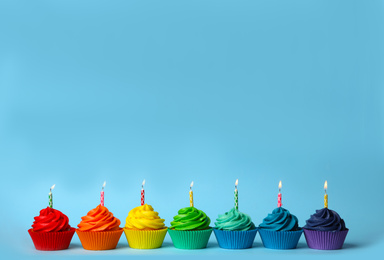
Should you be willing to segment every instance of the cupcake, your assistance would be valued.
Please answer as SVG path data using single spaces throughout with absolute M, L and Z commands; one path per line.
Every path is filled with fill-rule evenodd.
M 105 206 L 99 205 L 94 209 L 93 209 L 87 213 L 87 215 L 82 217 L 82 221 L 78 225 L 77 233 L 84 249 L 91 250 L 103 250 L 114 249 L 117 245 L 123 231 L 123 229 L 119 227 L 120 223 L 120 220 L 113 216 L 113 215 Z
M 49 207 L 41 210 L 39 216 L 33 218 L 36 220 L 33 223 L 32 228 L 28 230 L 36 249 L 39 250 L 49 251 L 66 249 L 68 248 L 75 231 L 75 228 L 72 228 L 69 224 L 69 220 L 67 216 L 58 210 Z
M 218 243 L 221 248 L 232 249 L 243 249 L 252 247 L 253 242 L 257 232 L 257 230 L 254 224 L 251 219 L 248 215 L 241 212 L 236 208 L 232 208 L 229 212 L 221 215 L 216 219 L 214 231 Z
M 179 210 L 178 215 L 174 217 L 170 227 L 169 226 L 168 231 L 175 247 L 181 249 L 201 249 L 206 247 L 209 239 L 212 232 L 212 228 L 209 225 L 211 221 L 209 217 L 202 211 L 194 207 L 187 207 Z
M 297 217 L 290 213 L 289 211 L 282 207 L 277 207 L 279 208 L 274 209 L 272 213 L 267 216 L 259 226 L 259 231 L 264 247 L 272 249 L 292 249 L 296 248 L 301 235 L 304 230 L 298 226 L 298 221 Z
M 152 206 L 145 204 L 135 208 L 130 211 L 126 219 L 126 223 L 124 228 L 124 232 L 126 236 L 128 243 L 131 248 L 142 249 L 152 249 L 161 247 L 164 239 L 167 232 L 167 228 L 164 224 L 164 219 L 162 219 L 158 216 L 158 212 L 154 211 Z
M 315 214 L 311 215 L 310 219 L 306 220 L 306 225 L 303 227 L 306 240 L 309 247 L 314 249 L 327 250 L 341 249 L 343 245 L 349 229 L 346 228 L 344 220 L 334 211 L 327 208 L 324 208 L 320 210 L 316 210 Z

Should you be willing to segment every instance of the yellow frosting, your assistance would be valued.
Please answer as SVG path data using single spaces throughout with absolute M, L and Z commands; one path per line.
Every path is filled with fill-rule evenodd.
M 145 204 L 143 205 L 135 208 L 130 211 L 126 220 L 125 228 L 131 229 L 148 230 L 154 230 L 161 229 L 165 227 L 164 222 L 166 220 L 159 218 L 158 213 L 153 210 L 152 206 Z

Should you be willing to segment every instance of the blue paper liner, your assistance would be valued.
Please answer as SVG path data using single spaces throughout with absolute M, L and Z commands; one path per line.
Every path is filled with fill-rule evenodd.
M 349 229 L 348 229 L 341 231 L 321 231 L 304 229 L 304 232 L 307 243 L 309 247 L 309 248 L 323 250 L 332 250 L 341 249 L 343 245 Z
M 297 231 L 276 231 L 265 229 L 259 228 L 258 230 L 260 234 L 264 247 L 272 249 L 292 249 L 296 248 L 299 240 L 303 231 L 302 227 L 301 229 L 300 227 Z
M 242 249 L 251 248 L 253 244 L 253 242 L 257 233 L 257 229 L 255 229 L 247 231 L 235 231 L 221 230 L 214 228 L 213 230 L 219 245 L 221 248 L 230 249 Z

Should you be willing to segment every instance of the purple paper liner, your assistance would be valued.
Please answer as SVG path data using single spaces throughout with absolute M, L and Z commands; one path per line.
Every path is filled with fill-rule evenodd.
M 304 232 L 307 243 L 309 248 L 323 250 L 334 250 L 341 249 L 343 245 L 349 229 L 348 229 L 341 231 L 320 231 L 314 230 L 304 229 Z
M 296 248 L 299 240 L 303 231 L 302 227 L 301 229 L 300 227 L 297 231 L 276 231 L 265 229 L 259 228 L 258 230 L 262 240 L 264 247 L 272 249 L 292 249 Z
M 242 249 L 251 248 L 257 232 L 257 229 L 250 230 L 246 231 L 233 231 L 221 230 L 214 228 L 214 232 L 219 245 L 221 248 L 230 249 Z

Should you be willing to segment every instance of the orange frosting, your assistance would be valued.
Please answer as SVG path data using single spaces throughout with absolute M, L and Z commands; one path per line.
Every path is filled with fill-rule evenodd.
M 94 209 L 93 209 L 86 214 L 88 215 L 81 217 L 82 221 L 78 224 L 78 227 L 80 231 L 108 231 L 119 230 L 120 220 L 113 216 L 113 214 L 105 207 L 101 205 L 99 205 Z

